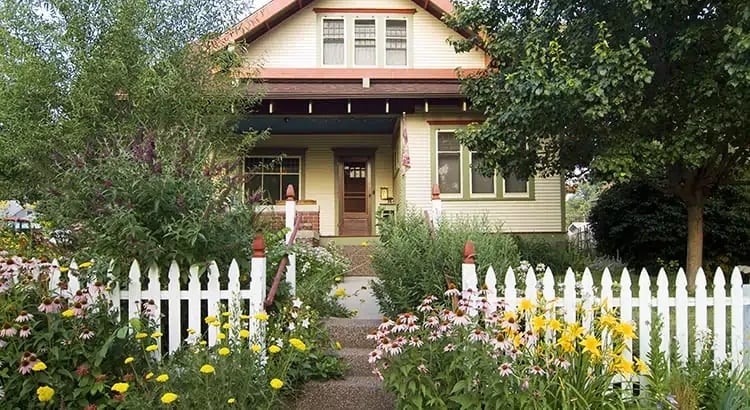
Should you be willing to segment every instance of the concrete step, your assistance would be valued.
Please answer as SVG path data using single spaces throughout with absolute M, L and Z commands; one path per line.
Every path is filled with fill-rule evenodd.
M 353 376 L 369 376 L 374 377 L 372 373 L 373 367 L 368 361 L 370 352 L 374 349 L 374 343 L 372 348 L 344 348 L 338 352 L 338 356 L 342 358 L 347 364 L 349 368 L 346 373 L 346 377 Z
M 334 341 L 339 341 L 344 348 L 357 348 L 372 349 L 374 345 L 372 341 L 367 340 L 366 337 L 371 331 L 376 329 L 382 320 L 374 319 L 352 319 L 330 318 L 325 320 L 325 325 Z
M 360 276 L 356 277 L 345 277 L 343 281 L 337 287 L 345 290 L 346 296 L 340 299 L 341 304 L 348 309 L 357 313 L 352 317 L 358 319 L 382 319 L 377 300 L 372 291 L 370 282 L 378 278 L 365 276 Z
M 353 245 L 344 245 L 340 246 L 341 254 L 349 259 L 351 263 L 349 271 L 346 272 L 345 276 L 375 276 L 375 273 L 372 267 L 372 262 L 371 258 L 372 250 L 371 246 Z
M 289 408 L 301 410 L 392 410 L 396 408 L 394 398 L 383 390 L 379 379 L 373 375 L 369 376 L 350 376 L 342 380 L 331 380 L 323 382 L 310 382 L 305 385 L 300 394 Z

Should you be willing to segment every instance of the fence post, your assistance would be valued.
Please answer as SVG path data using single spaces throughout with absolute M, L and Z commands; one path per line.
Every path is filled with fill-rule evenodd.
M 748 304 L 748 299 L 750 299 L 750 284 L 743 284 L 742 288 L 743 292 L 743 306 L 744 310 L 743 321 L 743 341 L 744 339 L 743 360 L 744 366 L 747 368 L 750 364 L 750 304 Z
M 250 314 L 250 327 L 251 339 L 262 345 L 265 338 L 263 322 L 253 316 L 256 314 L 264 311 L 264 303 L 266 296 L 266 266 L 265 245 L 262 234 L 258 233 L 252 244 L 253 254 L 251 261 L 250 301 L 249 316 Z
M 440 196 L 440 192 L 438 184 L 434 184 L 432 189 L 431 212 L 431 218 L 433 226 L 437 229 L 440 221 L 442 210 L 442 202 Z
M 478 281 L 476 271 L 476 267 L 474 259 L 475 255 L 475 249 L 471 240 L 467 240 L 464 247 L 464 258 L 462 266 L 462 292 L 466 291 L 470 289 L 475 293 L 477 290 L 477 283 Z
M 289 242 L 295 225 L 296 211 L 295 191 L 293 185 L 289 184 L 286 191 L 285 214 L 285 225 L 288 231 L 285 237 L 285 240 L 288 245 L 292 245 Z M 293 297 L 296 293 L 296 255 L 290 252 L 288 255 L 288 260 L 285 277 L 290 286 L 290 292 Z

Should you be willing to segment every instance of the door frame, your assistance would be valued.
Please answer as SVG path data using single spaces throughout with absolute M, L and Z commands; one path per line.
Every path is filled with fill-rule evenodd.
M 374 208 L 373 203 L 374 199 L 375 175 L 374 168 L 376 147 L 348 147 L 346 148 L 332 148 L 334 155 L 335 200 L 336 207 L 335 214 L 337 219 L 336 226 L 336 235 L 341 237 L 341 226 L 343 222 L 343 192 L 344 182 L 343 165 L 345 161 L 362 161 L 366 163 L 366 192 L 367 194 L 366 207 L 368 226 L 368 236 L 372 236 L 374 225 L 373 221 L 374 215 Z

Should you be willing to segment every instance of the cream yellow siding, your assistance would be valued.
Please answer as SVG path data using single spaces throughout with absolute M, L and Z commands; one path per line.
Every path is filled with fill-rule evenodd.
M 510 232 L 562 232 L 562 193 L 561 176 L 547 178 L 536 178 L 534 184 L 534 199 L 502 200 L 442 200 L 443 213 L 446 217 L 474 215 L 487 217 L 492 224 L 502 225 L 502 230 Z M 406 205 L 411 208 L 427 210 L 431 209 L 431 193 L 433 168 L 430 141 L 437 128 L 430 125 L 427 120 L 454 119 L 461 117 L 454 115 L 441 116 L 435 115 L 415 114 L 407 117 L 407 125 L 409 140 L 409 150 L 412 167 L 405 175 L 404 180 L 406 196 Z M 450 126 L 441 126 L 441 128 L 450 128 Z
M 336 195 L 336 179 L 334 171 L 335 163 L 333 148 L 355 148 L 359 147 L 376 148 L 372 172 L 374 177 L 370 184 L 376 192 L 372 197 L 371 208 L 373 212 L 373 227 L 376 208 L 382 202 L 379 198 L 379 187 L 388 187 L 389 192 L 393 192 L 393 158 L 392 135 L 374 136 L 362 136 L 342 135 L 330 136 L 324 135 L 302 136 L 275 135 L 259 144 L 258 148 L 278 147 L 281 153 L 283 148 L 296 149 L 305 149 L 303 161 L 302 179 L 300 199 L 315 200 L 320 208 L 320 236 L 333 236 L 338 234 L 336 230 L 338 221 L 338 201 Z
M 313 68 L 321 66 L 320 57 L 321 41 L 319 28 L 321 15 L 316 14 L 313 8 L 371 8 L 394 9 L 416 9 L 416 14 L 376 14 L 384 18 L 408 18 L 408 68 L 482 68 L 485 63 L 484 53 L 478 50 L 457 54 L 446 40 L 459 35 L 438 19 L 410 0 L 318 0 L 299 11 L 254 41 L 249 45 L 245 59 L 246 65 L 251 67 L 260 66 L 267 68 Z M 352 66 L 351 49 L 353 28 L 347 19 L 347 36 L 346 41 L 348 66 Z M 378 67 L 384 67 L 383 54 L 382 23 L 379 27 L 380 32 L 378 43 Z M 353 17 L 372 17 L 374 14 L 362 15 L 346 13 L 337 16 Z

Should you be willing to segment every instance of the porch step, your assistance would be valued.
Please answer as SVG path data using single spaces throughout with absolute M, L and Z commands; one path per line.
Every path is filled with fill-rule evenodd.
M 350 269 L 346 272 L 345 276 L 375 276 L 375 273 L 372 267 L 372 262 L 371 257 L 372 253 L 372 249 L 369 243 L 363 242 L 363 244 L 355 245 L 346 245 L 340 246 L 341 252 L 346 258 L 350 260 Z M 367 243 L 367 246 L 363 246 L 364 243 Z
M 345 347 L 338 352 L 338 356 L 344 360 L 348 365 L 349 367 L 345 375 L 347 378 L 352 377 L 357 377 L 361 376 L 366 377 L 375 377 L 372 372 L 374 366 L 368 362 L 370 352 L 374 349 L 374 343 L 372 348 L 349 348 Z
M 375 319 L 380 320 L 382 317 L 376 297 L 372 292 L 371 282 L 378 278 L 365 276 L 348 276 L 337 286 L 345 291 L 346 296 L 340 300 L 341 304 L 348 309 L 356 313 L 352 318 L 359 319 Z
M 311 382 L 305 385 L 300 395 L 295 401 L 291 408 L 301 410 L 395 410 L 395 401 L 393 397 L 382 389 L 380 380 L 376 377 L 372 376 L 352 376 L 342 380 L 331 380 L 323 382 Z
M 373 349 L 373 343 L 365 338 L 370 332 L 378 327 L 381 322 L 379 319 L 352 319 L 330 318 L 325 320 L 325 325 L 334 341 L 339 341 L 344 348 L 352 348 Z

